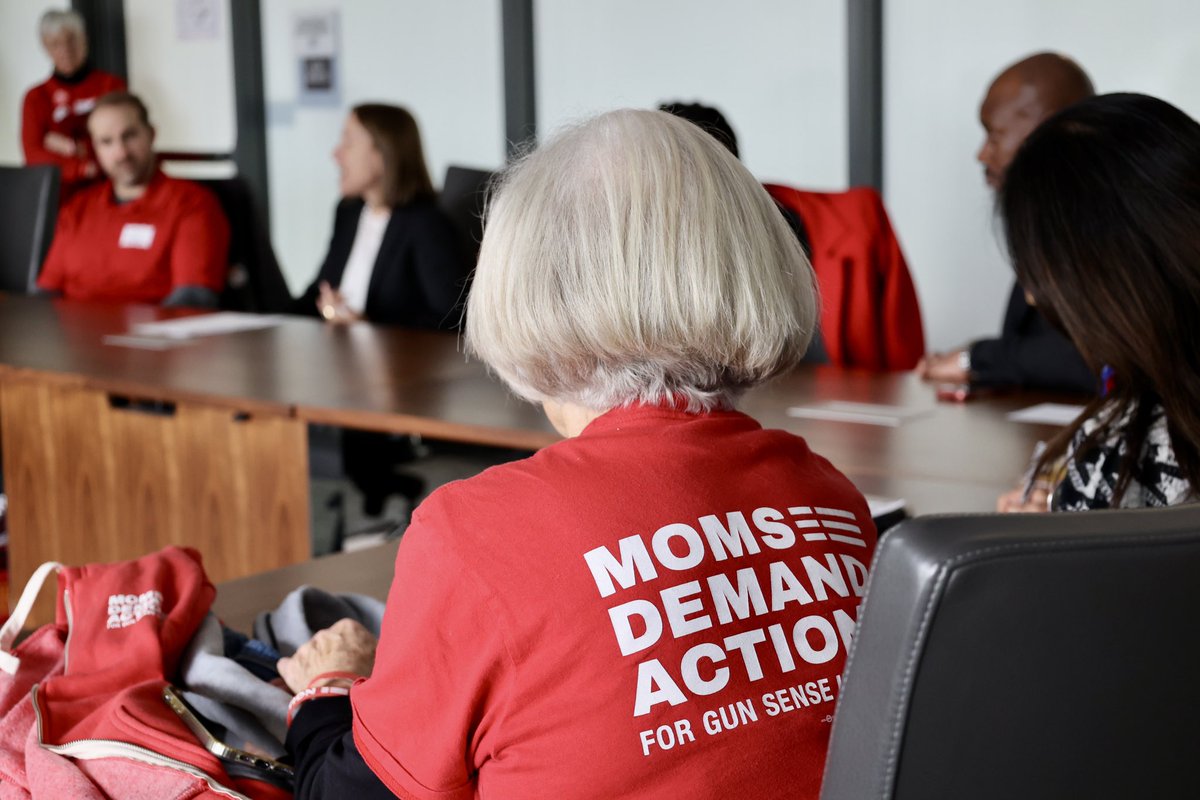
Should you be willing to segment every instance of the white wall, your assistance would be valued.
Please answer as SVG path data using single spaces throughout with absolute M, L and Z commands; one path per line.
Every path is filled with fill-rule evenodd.
M 229 27 L 229 0 L 220 0 L 212 4 L 217 13 L 215 37 L 189 40 L 181 37 L 176 18 L 176 3 L 159 0 L 124 0 L 128 78 L 130 88 L 146 102 L 157 131 L 156 148 L 162 151 L 231 153 L 236 143 L 236 118 L 231 38 Z
M 24 162 L 20 139 L 20 115 L 24 95 L 28 89 L 48 78 L 52 71 L 52 65 L 42 48 L 37 31 L 38 20 L 47 9 L 64 7 L 67 3 L 36 0 L 0 0 L 0 164 L 17 165 Z
M 1190 0 L 1090 0 L 1086 3 L 1007 0 L 1002 9 L 994 5 L 927 0 L 894 0 L 885 6 L 885 197 L 917 281 L 930 347 L 945 349 L 997 331 L 1013 276 L 998 246 L 989 193 L 974 155 L 983 140 L 977 110 L 990 79 L 1009 63 L 1038 50 L 1056 50 L 1074 56 L 1090 74 L 1099 92 L 1137 91 L 1165 98 L 1194 116 L 1200 116 L 1200 38 L 1200 4 Z
M 759 178 L 812 188 L 844 188 L 847 180 L 846 0 L 652 0 L 542 0 L 534 4 L 538 116 L 540 134 L 569 121 L 615 107 L 653 107 L 662 101 L 701 102 L 721 108 L 737 133 L 743 161 Z
M 355 0 L 348 2 L 301 0 L 263 0 L 265 82 L 268 106 L 268 155 L 273 244 L 293 292 L 301 290 L 314 278 L 327 247 L 337 195 L 337 173 L 331 157 L 348 107 L 362 102 L 381 101 L 403 105 L 414 113 L 420 125 L 427 161 L 436 186 L 450 163 L 494 169 L 504 164 L 504 103 L 499 0 Z M 341 105 L 335 109 L 297 105 L 298 75 L 292 36 L 295 12 L 336 8 L 340 13 L 341 68 Z

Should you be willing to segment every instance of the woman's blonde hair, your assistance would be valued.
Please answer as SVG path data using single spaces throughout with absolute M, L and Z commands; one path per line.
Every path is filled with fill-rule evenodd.
M 466 344 L 520 395 L 531 401 L 571 402 L 597 411 L 634 403 L 683 402 L 691 411 L 725 407 L 743 390 L 792 367 L 804 354 L 816 323 L 816 287 L 811 266 L 772 198 L 731 153 L 694 124 L 659 111 L 623 110 L 606 113 L 563 132 L 509 168 L 494 189 L 467 313 Z

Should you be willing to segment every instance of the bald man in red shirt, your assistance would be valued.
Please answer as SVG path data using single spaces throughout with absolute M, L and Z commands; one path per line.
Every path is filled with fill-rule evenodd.
M 227 220 L 212 193 L 194 183 L 167 177 L 159 168 L 153 151 L 154 131 L 144 105 L 135 95 L 119 91 L 100 98 L 87 122 L 96 156 L 108 180 L 79 192 L 60 213 L 54 240 L 37 283 L 40 288 L 69 300 L 154 303 L 207 307 L 215 306 L 225 280 L 230 232 Z

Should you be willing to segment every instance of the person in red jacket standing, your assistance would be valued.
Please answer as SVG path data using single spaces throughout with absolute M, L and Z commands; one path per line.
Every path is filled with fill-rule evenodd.
M 38 288 L 68 300 L 153 303 L 207 307 L 215 306 L 224 284 L 228 263 L 229 225 L 219 203 L 209 191 L 192 182 L 169 177 L 160 170 L 153 150 L 154 134 L 145 105 L 134 94 L 119 92 L 100 97 L 88 122 L 97 159 L 109 181 L 82 189 L 60 212 L 54 238 L 38 281 Z
M 100 96 L 127 88 L 123 78 L 93 68 L 88 61 L 88 45 L 82 16 L 74 10 L 49 10 L 40 19 L 39 30 L 43 45 L 53 64 L 54 72 L 48 80 L 30 89 L 25 95 L 22 112 L 22 144 L 26 163 L 31 165 L 48 164 L 59 167 L 61 174 L 60 197 L 64 205 L 77 188 L 100 177 L 100 172 L 93 155 L 87 128 L 87 117 Z

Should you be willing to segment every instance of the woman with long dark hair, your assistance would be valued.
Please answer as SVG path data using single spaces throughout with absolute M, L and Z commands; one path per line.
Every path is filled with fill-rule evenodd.
M 419 131 L 414 117 L 402 107 L 374 103 L 355 106 L 348 114 L 339 143 L 332 154 L 339 168 L 339 188 L 343 198 L 336 210 L 333 233 L 327 255 L 315 280 L 293 306 L 295 313 L 319 314 L 331 323 L 359 320 L 429 329 L 456 329 L 461 317 L 460 303 L 470 266 L 459 245 L 454 223 L 436 206 L 436 196 L 425 163 Z
M 1173 505 L 1196 500 L 1200 479 L 1200 141 L 1200 123 L 1166 102 L 1138 94 L 1111 94 L 1088 99 L 1048 119 L 1026 141 L 1009 168 L 998 202 L 1013 263 L 1019 280 L 1042 312 L 1069 335 L 1106 389 L 1040 456 L 1038 473 L 1058 473 L 1048 493 L 1013 492 L 1001 498 L 1000 510 L 1062 510 Z
M 319 315 L 332 324 L 366 321 L 412 328 L 451 330 L 458 328 L 462 315 L 461 303 L 471 266 L 453 221 L 437 206 L 436 195 L 426 165 L 417 121 L 404 107 L 370 102 L 353 107 L 348 115 L 333 156 L 339 170 L 339 189 L 343 199 L 337 205 L 329 248 L 315 280 L 292 305 L 293 314 Z M 342 459 L 347 475 L 364 494 L 364 512 L 373 517 L 382 513 L 387 496 L 396 492 L 414 502 L 423 485 L 415 476 L 395 473 L 395 466 L 415 458 L 410 438 L 347 429 L 342 435 Z

